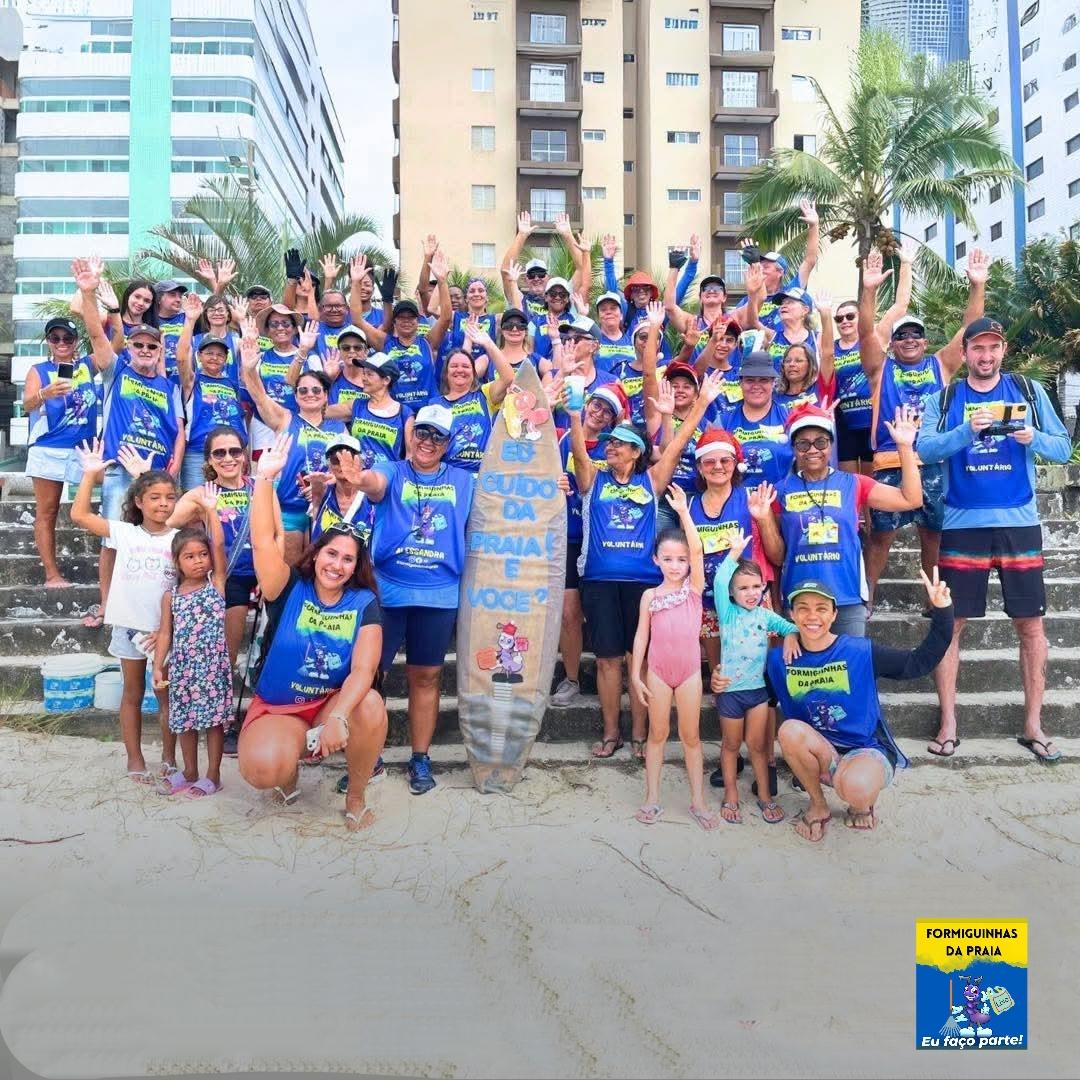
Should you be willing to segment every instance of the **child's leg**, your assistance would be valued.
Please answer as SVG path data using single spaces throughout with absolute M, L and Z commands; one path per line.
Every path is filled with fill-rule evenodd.
M 198 762 L 198 730 L 187 730 L 178 736 L 182 752 L 184 768 L 183 773 L 185 780 L 192 783 L 199 779 Z
M 224 736 L 225 731 L 223 725 L 215 725 L 207 730 L 207 768 L 206 777 L 220 788 L 220 768 L 223 754 Z
M 770 705 L 767 709 L 767 723 L 764 742 L 764 747 L 768 766 L 776 766 L 777 708 Z M 759 783 L 759 792 L 770 790 L 767 788 L 761 788 Z
M 162 751 L 161 760 L 163 764 L 175 767 L 176 763 L 176 756 L 177 736 L 169 728 L 169 718 L 168 689 L 155 691 L 159 706 L 159 717 L 162 740 Z
M 775 710 L 764 703 L 751 708 L 746 715 L 746 739 L 757 787 L 759 799 L 766 803 L 770 801 L 769 789 L 769 765 L 770 749 L 774 742 L 773 736 L 774 732 Z
M 722 739 L 721 756 L 721 765 L 724 781 L 724 806 L 721 812 L 724 820 L 734 823 L 740 821 L 741 817 L 738 809 L 739 801 L 737 786 L 737 768 L 739 751 L 743 742 L 744 732 L 744 718 L 721 717 L 720 722 Z
M 646 684 L 650 692 L 650 700 L 648 706 L 648 732 L 645 750 L 646 793 L 644 805 L 660 805 L 660 786 L 665 747 L 670 732 L 670 713 L 673 695 L 672 689 L 652 671 L 646 671 Z
M 142 720 L 141 707 L 145 686 L 145 660 L 121 659 L 121 666 L 123 681 L 121 704 L 119 712 L 121 735 L 127 757 L 127 770 L 131 773 L 145 772 L 146 766 L 141 746 L 141 732 Z
M 677 714 L 679 738 L 683 746 L 691 798 L 691 806 L 700 809 L 705 807 L 703 784 L 703 752 L 700 736 L 700 721 L 702 697 L 702 685 L 700 669 L 684 681 L 674 692 Z

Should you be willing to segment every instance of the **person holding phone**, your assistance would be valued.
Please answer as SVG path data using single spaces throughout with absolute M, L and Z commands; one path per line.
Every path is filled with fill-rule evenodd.
M 1040 520 L 1035 491 L 1035 455 L 1051 462 L 1066 463 L 1073 452 L 1069 435 L 1040 383 L 1001 370 L 1007 347 L 1004 326 L 994 318 L 982 317 L 967 324 L 962 335 L 962 357 L 968 376 L 927 399 L 917 450 L 925 464 L 943 462 L 944 518 L 939 563 L 943 579 L 954 593 L 956 618 L 951 644 L 935 676 L 941 709 L 940 728 L 927 749 L 936 756 L 951 757 L 959 743 L 955 713 L 960 636 L 968 618 L 984 618 L 990 569 L 997 569 L 1006 612 L 1019 638 L 1020 670 L 1024 695 L 1024 730 L 1018 741 L 1044 764 L 1060 761 L 1061 753 L 1042 729 L 1041 716 L 1048 648 L 1043 625 L 1046 605 Z

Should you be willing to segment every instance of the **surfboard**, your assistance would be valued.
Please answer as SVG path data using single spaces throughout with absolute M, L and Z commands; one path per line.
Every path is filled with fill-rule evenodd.
M 459 723 L 474 783 L 480 792 L 503 792 L 512 788 L 521 778 L 547 708 L 559 641 L 566 558 L 566 497 L 556 484 L 562 469 L 554 423 L 537 372 L 531 363 L 523 363 L 495 420 L 479 473 L 466 534 L 466 555 L 457 628 L 457 668 Z

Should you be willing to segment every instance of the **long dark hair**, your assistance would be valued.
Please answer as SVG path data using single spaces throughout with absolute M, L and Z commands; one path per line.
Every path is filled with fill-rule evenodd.
M 209 297 L 204 301 L 203 310 L 195 324 L 194 333 L 199 334 L 210 333 L 210 325 L 205 311 L 210 307 L 224 305 L 226 309 L 227 321 L 230 311 L 229 301 L 227 296 L 221 293 L 217 293 Z M 225 331 L 228 332 L 228 324 Z
M 237 439 L 244 450 L 248 451 L 248 444 L 243 434 L 231 426 L 223 424 L 217 424 L 206 435 L 203 448 L 204 457 L 203 472 L 204 478 L 208 481 L 213 481 L 217 479 L 217 473 L 213 466 L 211 456 L 214 440 L 229 435 Z M 249 456 L 245 452 L 242 476 L 250 474 L 250 463 Z
M 315 576 L 315 561 L 319 552 L 333 540 L 340 537 L 351 537 L 357 547 L 357 561 L 354 571 L 343 587 L 347 589 L 367 589 L 377 596 L 378 590 L 371 559 L 366 542 L 357 537 L 331 526 L 320 534 L 317 540 L 310 543 L 302 553 L 295 568 L 298 575 L 306 581 L 311 582 Z
M 126 321 L 128 313 L 128 303 L 132 294 L 139 289 L 148 289 L 151 294 L 151 304 L 139 318 L 139 323 L 150 326 L 157 327 L 158 323 L 156 304 L 157 299 L 153 283 L 144 279 L 135 279 L 130 282 L 123 292 L 120 301 L 120 309 L 121 319 Z
M 136 503 L 136 499 L 140 498 L 153 486 L 157 484 L 169 484 L 176 491 L 176 481 L 166 470 L 154 469 L 140 475 L 133 480 L 124 497 L 121 516 L 123 521 L 136 525 L 143 525 L 143 513 Z
M 777 381 L 777 389 L 781 394 L 802 393 L 814 386 L 818 377 L 819 367 L 818 357 L 808 337 L 807 341 L 790 345 L 785 351 L 780 366 L 780 374 Z M 797 349 L 802 350 L 807 360 L 808 368 L 808 381 L 806 386 L 797 391 L 793 389 L 784 370 L 784 363 L 791 351 Z

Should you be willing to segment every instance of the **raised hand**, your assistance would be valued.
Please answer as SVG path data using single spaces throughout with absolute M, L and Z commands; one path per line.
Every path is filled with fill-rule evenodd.
M 706 373 L 702 380 L 699 395 L 704 398 L 707 404 L 711 405 L 721 394 L 723 390 L 723 381 L 721 373 L 715 370 Z
M 284 259 L 286 276 L 289 280 L 298 281 L 304 272 L 305 262 L 298 248 L 290 248 L 285 253 Z
M 254 320 L 245 320 L 243 331 L 240 343 L 240 349 L 241 367 L 244 372 L 256 372 L 261 362 L 262 354 L 259 346 L 257 334 L 248 334 Z
M 552 410 L 559 409 L 565 409 L 569 394 L 568 389 L 565 385 L 565 377 L 559 370 L 544 386 L 545 393 L 549 406 Z
M 349 275 L 351 284 L 356 284 L 362 281 L 369 271 L 368 262 L 366 255 L 362 253 L 357 253 L 350 259 L 349 266 Z
M 575 290 L 571 295 L 570 299 L 572 308 L 582 315 L 587 315 L 589 308 L 588 300 L 585 297 L 584 293 L 580 290 Z
M 750 542 L 752 538 L 751 534 L 740 534 L 732 538 L 730 542 L 728 555 L 731 559 L 736 560 L 740 559 Z
M 469 342 L 485 349 L 495 346 L 493 340 L 480 323 L 478 316 L 470 315 L 463 325 L 464 336 Z
M 323 255 L 320 260 L 320 266 L 324 283 L 331 283 L 335 281 L 341 269 L 336 253 L 329 253 Z
M 606 259 L 614 259 L 617 252 L 617 242 L 616 237 L 612 234 L 608 233 L 603 235 L 600 240 L 602 256 Z
M 433 254 L 431 261 L 431 269 L 437 280 L 441 282 L 446 280 L 449 274 L 449 261 L 445 253 L 440 249 Z
M 745 237 L 739 240 L 740 255 L 745 263 L 750 264 L 760 263 L 761 253 L 753 238 Z
M 892 269 L 883 270 L 883 258 L 881 252 L 876 248 L 872 248 L 863 260 L 863 286 L 872 289 L 876 289 L 888 278 L 892 275 Z
M 748 491 L 748 507 L 751 517 L 756 520 L 762 520 L 772 513 L 772 507 L 776 497 L 776 491 L 774 486 L 767 482 L 763 482 Z
M 799 202 L 800 213 L 802 221 L 808 225 L 815 225 L 819 223 L 819 217 L 815 201 L 810 199 L 804 198 Z
M 690 236 L 689 240 L 688 251 L 690 260 L 697 262 L 700 261 L 701 249 L 701 239 L 699 235 L 695 233 Z
M 673 415 L 675 407 L 674 391 L 669 380 L 661 379 L 658 384 L 658 397 L 649 397 L 648 401 L 660 416 L 669 416 Z
M 969 281 L 973 284 L 985 284 L 987 280 L 991 261 L 989 255 L 980 248 L 974 248 L 968 257 L 966 271 Z
M 221 292 L 236 277 L 236 265 L 234 260 L 229 257 L 220 261 L 217 266 L 216 288 L 215 292 Z
M 309 269 L 305 268 L 300 278 L 295 284 L 295 292 L 297 300 L 306 302 L 312 295 L 314 291 L 314 282 Z
M 527 211 L 521 211 L 517 217 L 517 232 L 522 235 L 527 236 L 531 234 L 532 230 L 531 214 Z
M 572 233 L 569 216 L 566 212 L 557 212 L 554 216 L 554 226 L 557 233 L 561 236 L 569 243 L 573 242 Z
M 814 295 L 815 309 L 825 314 L 831 315 L 834 304 L 832 293 L 825 289 L 816 289 Z
M 276 434 L 273 445 L 263 451 L 258 460 L 256 471 L 258 477 L 269 480 L 273 480 L 281 473 L 287 461 L 292 442 L 292 437 L 286 430 Z
M 702 335 L 702 331 L 696 319 L 693 319 L 687 326 L 683 334 L 684 344 L 689 346 L 693 350 L 697 345 Z
M 507 268 L 507 275 L 512 282 L 518 283 L 523 273 L 523 267 L 515 260 L 511 260 Z
M 338 452 L 338 467 L 346 484 L 351 487 L 355 488 L 359 485 L 364 469 L 360 456 L 351 450 L 341 449 Z
M 908 237 L 904 237 L 899 248 L 897 253 L 900 263 L 905 264 L 912 264 L 915 260 L 918 250 L 918 243 L 914 240 Z
M 744 275 L 744 286 L 748 295 L 763 295 L 765 287 L 764 284 L 764 269 L 759 260 L 758 261 L 748 265 Z
M 74 259 L 71 265 L 72 274 L 78 289 L 82 292 L 95 292 L 100 284 L 100 272 L 95 270 L 92 260 L 86 259 Z
M 97 288 L 97 295 L 100 302 L 110 311 L 119 308 L 119 302 L 115 291 L 112 285 L 106 280 L 102 279 Z
M 119 447 L 117 454 L 117 463 L 133 478 L 150 471 L 152 464 L 152 454 L 148 453 L 145 459 L 130 445 L 124 444 Z
M 194 322 L 201 316 L 203 309 L 203 301 L 195 292 L 188 292 L 184 297 L 182 305 L 186 321 Z
M 197 263 L 197 275 L 201 280 L 205 282 L 212 292 L 216 292 L 216 274 L 212 262 L 208 259 L 204 258 L 200 258 Z
M 319 324 L 313 320 L 309 319 L 305 324 L 299 336 L 298 348 L 308 354 L 312 352 L 317 344 L 319 331 Z
M 337 379 L 341 372 L 342 366 L 342 362 L 340 356 L 340 351 L 336 348 L 328 348 L 323 360 L 323 371 L 332 382 Z
M 435 234 L 427 234 L 422 243 L 422 251 L 425 260 L 429 261 L 434 254 L 438 247 L 438 242 Z
M 376 279 L 376 283 L 382 300 L 386 303 L 393 303 L 394 296 L 398 278 L 397 271 L 388 266 L 384 268 L 381 280 Z
M 939 571 L 937 565 L 933 569 L 932 578 L 927 576 L 926 572 L 920 569 L 920 575 L 929 599 L 932 606 L 938 608 L 947 608 L 953 603 L 948 585 L 939 579 Z
M 211 512 L 216 512 L 219 493 L 221 489 L 215 482 L 210 481 L 205 483 L 199 488 L 193 489 L 195 493 L 194 497 L 198 504 L 204 511 Z
M 685 490 L 677 484 L 672 483 L 668 486 L 667 491 L 668 501 L 672 509 L 679 516 L 688 511 L 688 504 Z
M 658 329 L 662 329 L 666 315 L 663 302 L 659 300 L 655 300 L 649 302 L 646 306 L 646 318 L 650 327 Z
M 920 414 L 909 406 L 905 405 L 896 409 L 893 422 L 885 421 L 886 428 L 890 436 L 898 447 L 904 446 L 913 447 L 917 437 L 921 419 Z
M 230 314 L 237 325 L 242 325 L 247 318 L 248 308 L 248 302 L 246 298 L 242 297 L 237 297 L 231 301 L 229 306 Z
M 258 342 L 259 334 L 257 321 L 253 316 L 245 315 L 240 324 L 241 334 L 243 340 L 255 345 L 258 349 Z

